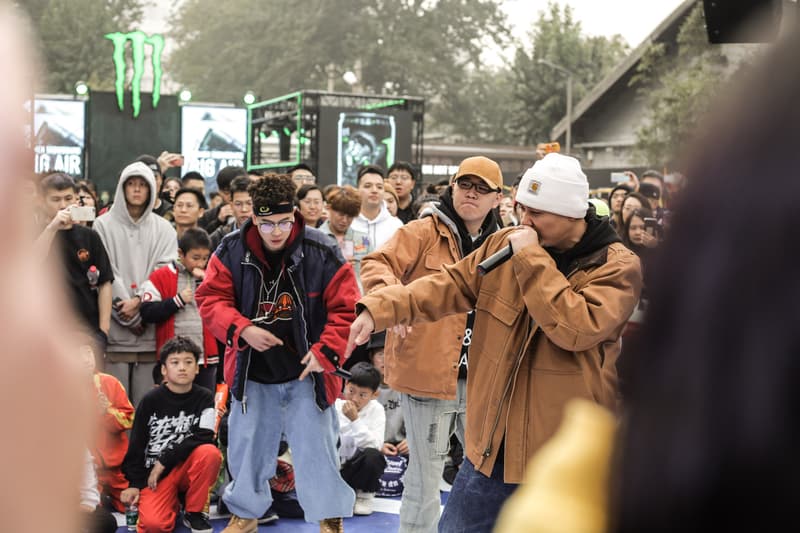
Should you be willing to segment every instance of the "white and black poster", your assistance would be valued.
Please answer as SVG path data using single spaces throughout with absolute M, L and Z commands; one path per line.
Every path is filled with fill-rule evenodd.
M 219 170 L 227 166 L 244 166 L 246 144 L 247 114 L 246 109 L 240 108 L 191 105 L 182 105 L 181 110 L 181 148 L 184 159 L 183 172 L 197 171 L 207 179 L 207 192 L 215 192 L 217 188 L 215 179 Z
M 34 172 L 39 173 L 62 172 L 78 178 L 84 178 L 84 156 L 85 144 L 86 104 L 83 100 L 40 98 L 36 97 L 33 104 L 33 134 L 31 140 L 35 158 L 34 163 Z

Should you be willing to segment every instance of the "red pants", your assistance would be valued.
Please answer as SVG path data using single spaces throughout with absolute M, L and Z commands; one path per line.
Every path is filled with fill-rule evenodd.
M 107 495 L 111 498 L 111 502 L 115 510 L 122 513 L 125 513 L 125 505 L 120 502 L 120 493 L 124 490 L 128 488 L 129 484 L 127 480 L 122 473 L 120 467 L 112 468 L 104 468 L 96 467 L 96 473 L 98 480 L 99 490 L 102 495 Z
M 179 505 L 178 492 L 185 492 L 185 512 L 201 512 L 205 510 L 208 503 L 210 490 L 217 478 L 222 458 L 220 451 L 213 444 L 205 444 L 196 448 L 185 461 L 174 468 L 167 476 L 160 479 L 155 492 L 146 487 L 140 491 L 138 533 L 170 532 L 174 530 Z

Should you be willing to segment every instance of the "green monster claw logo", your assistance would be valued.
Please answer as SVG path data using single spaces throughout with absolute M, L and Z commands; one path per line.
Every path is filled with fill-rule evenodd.
M 125 54 L 125 47 L 128 40 L 132 43 L 133 74 L 131 82 L 132 94 L 133 115 L 134 119 L 139 116 L 141 105 L 141 80 L 144 73 L 145 53 L 144 48 L 146 43 L 152 47 L 151 61 L 153 73 L 152 106 L 156 108 L 160 99 L 160 87 L 162 74 L 161 63 L 161 56 L 164 46 L 164 39 L 162 35 L 156 34 L 149 36 L 138 30 L 127 33 L 109 33 L 104 36 L 113 42 L 114 46 L 113 58 L 116 74 L 115 87 L 119 110 L 124 110 L 124 87 L 126 71 Z

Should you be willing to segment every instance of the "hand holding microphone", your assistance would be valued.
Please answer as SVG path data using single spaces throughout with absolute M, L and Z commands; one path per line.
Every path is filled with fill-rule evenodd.
M 514 231 L 510 232 L 508 238 L 508 245 L 499 251 L 487 258 L 478 265 L 477 269 L 479 274 L 483 276 L 487 274 L 511 258 L 515 252 L 532 245 L 538 244 L 539 241 L 537 232 L 532 227 L 525 225 L 517 226 Z

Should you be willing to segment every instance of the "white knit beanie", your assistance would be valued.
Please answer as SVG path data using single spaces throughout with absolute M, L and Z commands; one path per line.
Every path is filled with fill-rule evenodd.
M 557 153 L 549 153 L 542 159 L 538 161 L 523 175 L 516 194 L 516 201 L 529 208 L 572 218 L 584 218 L 588 208 L 588 200 L 589 188 L 587 178 L 583 172 L 577 159 Z

